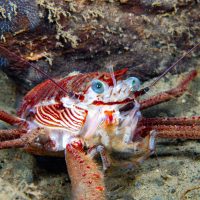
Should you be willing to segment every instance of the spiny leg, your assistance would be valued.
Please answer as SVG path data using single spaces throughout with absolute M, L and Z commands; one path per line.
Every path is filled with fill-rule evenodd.
M 25 144 L 24 139 L 23 141 L 20 137 L 19 139 L 10 140 L 8 141 L 4 141 L 0 142 L 0 149 L 17 148 L 21 148 L 25 146 Z
M 140 131 L 140 135 L 144 137 L 151 130 L 155 130 L 159 131 L 157 137 L 161 137 L 168 138 L 166 137 L 173 138 L 196 139 L 200 139 L 200 116 L 194 116 L 192 117 L 176 117 L 156 118 L 145 118 L 143 117 L 139 124 L 140 127 L 142 127 Z
M 0 130 L 0 141 L 3 141 L 10 140 L 18 138 L 27 133 L 27 131 L 20 129 L 13 129 L 11 130 Z
M 193 126 L 179 126 L 173 125 L 175 126 L 163 126 L 157 127 L 158 133 L 157 137 L 162 138 L 166 138 L 183 139 L 200 139 L 200 126 L 195 127 Z
M 150 121 L 147 124 L 143 123 L 143 128 L 139 131 L 141 131 L 140 134 L 142 137 L 146 137 L 149 133 L 149 131 L 154 130 L 156 130 L 158 133 L 156 137 L 163 138 L 168 138 L 187 139 L 200 139 L 200 124 L 190 124 L 184 125 L 184 123 L 181 124 L 181 120 L 178 125 L 175 125 L 173 121 L 170 125 L 170 121 L 167 122 L 169 123 L 163 124 L 164 122 L 163 120 L 162 122 L 161 125 L 154 124 L 155 120 L 154 122 L 153 119 L 151 124 Z M 187 122 L 189 123 L 193 122 L 189 120 Z M 177 119 L 176 121 L 178 121 Z
M 138 134 L 145 139 L 148 138 L 149 133 L 153 133 L 151 131 L 155 129 L 156 133 L 153 138 L 152 142 L 149 142 L 149 146 L 155 146 L 155 138 L 163 138 L 184 139 L 200 139 L 200 117 L 198 116 L 194 116 L 196 117 L 192 117 L 186 118 L 187 117 L 178 118 L 174 117 L 170 118 L 142 118 L 142 119 L 139 124 L 140 129 L 139 130 Z M 147 154 L 144 155 L 141 161 L 145 160 L 148 156 L 148 152 L 147 150 Z M 154 152 L 153 147 L 152 152 L 153 153 Z
M 69 175 L 71 180 L 72 188 L 73 200 L 105 200 L 105 188 L 103 174 L 99 169 L 99 168 L 93 159 L 84 152 L 82 144 L 79 140 L 79 142 L 75 142 L 66 146 L 65 157 Z
M 139 102 L 141 106 L 141 110 L 145 109 L 152 106 L 168 101 L 176 97 L 178 97 L 182 95 L 187 89 L 190 83 L 197 75 L 197 71 L 196 70 L 192 70 L 181 83 L 175 88 L 158 94 L 149 98 L 150 99 L 142 100 Z
M 140 120 L 139 125 L 140 126 L 147 126 L 164 125 L 176 125 L 191 126 L 195 126 L 199 125 L 200 127 L 200 116 L 194 116 L 190 117 L 167 117 L 163 118 L 159 117 L 153 118 L 146 118 L 144 117 Z
M 32 149 L 36 149 L 34 150 L 39 152 L 46 151 L 51 151 L 54 147 L 54 143 L 49 137 L 48 132 L 46 129 L 42 128 L 36 128 L 31 131 L 27 132 L 27 131 L 22 129 L 6 130 L 2 130 L 3 135 L 7 137 L 7 138 L 2 137 L 3 141 L 0 141 L 0 149 L 13 148 L 22 148 L 22 147 L 28 151 L 31 152 Z M 13 137 L 19 137 L 14 139 L 13 138 Z M 36 152 L 32 151 L 34 152 L 32 153 L 38 153 Z
M 12 115 L 4 111 L 0 110 L 0 120 L 1 120 L 11 125 L 15 125 L 19 126 L 23 124 L 24 123 L 26 123 L 26 121 L 22 120 L 22 119 Z

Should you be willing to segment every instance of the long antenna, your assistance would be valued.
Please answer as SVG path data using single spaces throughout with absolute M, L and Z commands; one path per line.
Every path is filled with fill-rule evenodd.
M 152 87 L 153 86 L 163 77 L 173 68 L 185 57 L 189 54 L 200 45 L 200 42 L 197 44 L 187 52 L 175 62 L 161 74 L 149 87 Z
M 66 93 L 69 93 L 62 87 L 54 80 L 46 73 L 42 70 L 41 70 L 37 67 L 38 66 L 34 64 L 29 62 L 22 57 L 20 57 L 14 53 L 13 53 L 4 47 L 0 44 L 0 55 L 2 55 L 6 57 L 9 57 L 10 60 L 17 62 L 22 62 L 28 66 L 32 67 L 34 69 L 49 79 L 59 88 Z
M 136 92 L 136 96 L 139 96 L 145 94 L 148 90 L 149 92 L 149 89 L 153 86 L 163 77 L 173 68 L 182 60 L 189 54 L 194 50 L 200 45 L 200 42 L 198 43 L 188 51 L 175 62 L 168 68 L 165 70 L 164 71 L 154 82 L 149 85 L 151 86 L 148 86 Z

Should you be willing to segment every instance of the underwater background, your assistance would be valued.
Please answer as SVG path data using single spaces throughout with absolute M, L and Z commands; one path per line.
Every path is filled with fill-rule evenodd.
M 13 52 L 38 66 L 52 77 L 63 77 L 74 71 L 85 73 L 93 71 L 109 71 L 105 66 L 113 65 L 114 70 L 128 68 L 128 76 L 136 76 L 146 85 L 153 81 L 162 71 L 168 67 L 187 51 L 200 41 L 200 2 L 196 0 L 135 0 L 101 0 L 97 1 L 81 0 L 35 0 L 31 1 L 25 0 L 0 0 L 0 27 L 1 45 Z M 120 164 L 129 160 L 128 156 L 115 154 L 113 156 L 115 161 L 110 170 L 106 173 L 105 180 L 107 191 L 107 198 L 111 200 L 174 200 L 181 199 L 183 195 L 188 189 L 198 187 L 185 195 L 185 199 L 200 199 L 200 153 L 200 144 L 198 140 L 168 139 L 158 139 L 156 143 L 156 153 L 139 166 L 132 168 L 123 168 Z M 71 198 L 71 188 L 65 165 L 64 159 L 56 158 L 36 157 L 18 149 L 0 150 L 0 199 L 10 200 L 17 199 L 38 199 L 67 200 Z M 23 96 L 34 86 L 47 78 L 38 73 L 28 65 L 13 57 L 4 55 L 0 54 L 0 109 L 15 115 Z M 142 114 L 147 117 L 188 116 L 200 116 L 200 75 L 191 84 L 187 92 L 181 97 L 145 110 Z M 200 48 L 198 48 L 189 55 L 173 70 L 158 82 L 156 86 L 145 95 L 147 97 L 174 87 L 179 84 L 185 75 L 193 69 L 200 70 Z M 0 125 L 1 129 L 12 128 L 1 121 Z

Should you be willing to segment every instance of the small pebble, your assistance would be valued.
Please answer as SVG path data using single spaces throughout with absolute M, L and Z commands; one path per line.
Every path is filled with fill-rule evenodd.
M 174 193 L 176 192 L 176 189 L 174 188 L 172 188 L 168 191 L 173 194 Z

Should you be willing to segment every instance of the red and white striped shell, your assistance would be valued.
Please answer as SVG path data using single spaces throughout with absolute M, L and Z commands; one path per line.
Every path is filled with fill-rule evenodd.
M 65 92 L 57 87 L 51 80 L 47 80 L 38 85 L 28 92 L 24 98 L 21 106 L 18 112 L 18 116 L 22 117 L 26 117 L 29 112 L 30 109 L 34 107 L 34 106 L 43 102 L 47 102 L 53 99 L 58 103 L 60 103 L 60 99 L 63 97 L 68 96 L 70 97 L 74 95 L 82 101 L 84 100 L 84 95 L 86 91 L 90 85 L 91 81 L 95 78 L 101 80 L 105 82 L 109 85 L 113 85 L 112 79 L 110 73 L 102 72 L 94 72 L 92 73 L 83 74 L 79 73 L 74 75 L 67 76 L 66 78 L 56 80 L 56 82 L 67 92 Z M 115 72 L 115 79 L 120 80 L 122 76 L 126 73 L 127 69 L 123 69 Z
M 56 143 L 54 150 L 62 150 L 70 140 L 78 137 L 84 140 L 84 143 L 87 140 L 88 145 L 93 145 L 101 143 L 108 147 L 111 140 L 112 128 L 116 135 L 119 131 L 116 128 L 119 123 L 119 108 L 125 105 L 128 98 L 132 91 L 127 86 L 127 80 L 123 81 L 121 80 L 122 76 L 126 73 L 127 69 L 123 69 L 115 72 L 113 74 L 115 81 L 113 81 L 112 73 L 102 72 L 96 72 L 84 74 L 79 73 L 67 76 L 68 77 L 55 81 L 63 90 L 57 87 L 51 80 L 47 80 L 33 88 L 24 98 L 21 106 L 18 112 L 19 117 L 26 120 L 28 122 L 30 130 L 38 127 L 42 127 L 48 130 L 50 138 Z M 106 92 L 101 94 L 94 93 L 91 89 L 91 83 L 94 79 L 102 82 L 106 87 Z M 118 137 L 121 142 L 123 137 Z

